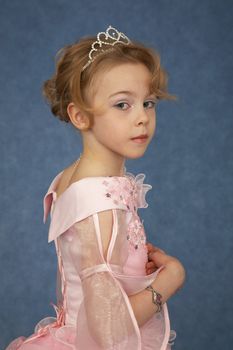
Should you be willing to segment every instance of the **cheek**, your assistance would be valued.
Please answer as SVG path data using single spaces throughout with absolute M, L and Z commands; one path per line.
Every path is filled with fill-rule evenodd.
M 156 129 L 156 123 L 157 125 L 156 120 L 156 116 L 154 119 L 154 129 Z
M 93 129 L 94 131 L 99 133 L 100 132 L 103 134 L 107 134 L 110 132 L 114 133 L 115 130 L 117 130 L 121 129 L 121 125 L 123 127 L 120 122 L 115 119 L 117 118 L 112 117 L 108 115 L 109 116 L 100 116 L 95 119 L 95 124 L 93 125 Z
M 150 117 L 150 124 L 151 128 L 155 128 L 156 126 L 156 115 L 155 114 L 151 114 Z
M 156 128 L 156 117 L 155 117 L 151 119 L 150 127 L 151 133 L 151 138 L 154 136 Z
M 100 139 L 110 140 L 111 139 L 111 135 L 113 135 L 115 128 L 115 126 L 109 120 L 105 120 L 104 117 L 101 121 L 101 117 L 97 117 L 100 118 L 93 126 L 93 131 L 97 138 Z

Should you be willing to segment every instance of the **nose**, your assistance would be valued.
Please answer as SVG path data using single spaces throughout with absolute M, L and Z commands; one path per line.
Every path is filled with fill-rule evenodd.
M 149 121 L 149 115 L 147 114 L 150 112 L 143 107 L 142 108 L 138 108 L 136 114 L 136 123 L 137 125 L 141 125 L 141 124 L 143 125 L 148 123 Z

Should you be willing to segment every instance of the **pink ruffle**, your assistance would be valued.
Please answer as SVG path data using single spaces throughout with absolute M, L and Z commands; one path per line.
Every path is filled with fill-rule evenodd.
M 143 183 L 146 176 L 142 173 L 138 174 L 135 176 L 131 173 L 130 172 L 126 172 L 126 176 L 127 175 L 129 179 L 131 179 L 136 186 L 136 190 L 137 196 L 136 200 L 138 208 L 146 208 L 148 207 L 148 203 L 147 203 L 145 198 L 148 191 L 152 189 L 152 186 L 149 184 L 145 184 Z
M 5 350 L 49 350 L 75 350 L 75 345 L 74 347 L 76 331 L 75 327 L 71 326 L 64 326 L 52 327 L 52 323 L 54 323 L 54 317 L 47 317 L 42 320 L 37 324 L 35 328 L 35 332 L 28 338 L 20 337 L 12 341 Z M 48 327 L 47 333 L 37 338 L 36 337 L 38 330 L 44 327 L 49 325 L 51 322 L 51 327 Z M 30 338 L 35 338 L 30 341 L 29 342 Z
M 48 333 L 42 337 L 34 339 L 30 342 L 24 343 L 26 339 L 30 339 L 22 336 L 12 341 L 5 350 L 72 350 L 77 350 L 75 347 L 75 331 L 76 333 L 75 327 L 69 326 L 63 326 L 56 329 L 51 327 Z M 168 344 L 166 350 L 171 350 L 171 346 L 174 345 L 174 341 L 176 337 L 176 332 L 173 330 L 171 330 Z M 36 325 L 35 329 L 42 324 L 46 319 L 44 319 Z M 145 347 L 148 349 L 154 350 L 155 348 L 150 343 L 150 347 Z M 144 349 L 144 346 L 142 344 L 142 350 Z M 35 332 L 31 337 L 36 334 Z M 90 348 L 85 350 L 91 350 Z M 145 339 L 145 343 L 147 343 Z

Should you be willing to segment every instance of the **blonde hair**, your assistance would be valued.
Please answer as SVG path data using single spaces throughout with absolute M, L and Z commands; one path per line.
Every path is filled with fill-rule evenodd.
M 158 99 L 177 100 L 176 96 L 172 95 L 167 92 L 167 85 L 168 75 L 164 68 L 160 65 L 160 56 L 154 49 L 146 47 L 142 43 L 132 42 L 128 45 L 118 44 L 111 47 L 111 50 L 107 49 L 96 56 L 94 61 L 82 72 L 84 66 L 87 62 L 92 43 L 96 40 L 96 37 L 87 37 L 71 45 L 66 46 L 57 52 L 56 59 L 56 69 L 54 75 L 48 80 L 43 83 L 43 94 L 50 106 L 53 114 L 68 123 L 70 120 L 67 111 L 67 107 L 70 102 L 74 102 L 88 117 L 90 122 L 89 127 L 93 125 L 93 115 L 94 111 L 87 101 L 86 94 L 89 88 L 94 85 L 95 80 L 98 79 L 99 74 L 117 65 L 126 63 L 143 64 L 147 67 L 151 74 L 150 92 L 155 93 Z

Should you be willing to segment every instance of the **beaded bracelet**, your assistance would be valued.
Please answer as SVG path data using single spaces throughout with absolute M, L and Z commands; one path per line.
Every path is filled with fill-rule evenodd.
M 153 285 L 150 285 L 146 287 L 146 290 L 148 290 L 152 292 L 152 302 L 159 308 L 156 311 L 156 313 L 161 311 L 162 307 L 162 295 L 156 291 L 155 290 L 152 286 Z

